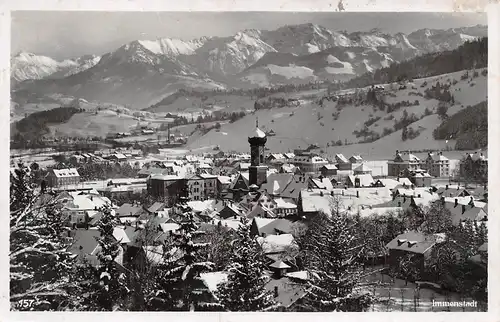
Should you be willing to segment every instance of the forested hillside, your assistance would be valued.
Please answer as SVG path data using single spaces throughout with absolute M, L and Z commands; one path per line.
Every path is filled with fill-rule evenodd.
M 457 140 L 455 148 L 458 150 L 468 150 L 487 147 L 488 141 L 488 112 L 487 101 L 483 101 L 474 106 L 470 106 L 447 118 L 434 130 L 433 135 L 436 140 L 440 140 L 453 139 Z
M 395 82 L 403 80 L 428 77 L 465 70 L 476 69 L 487 67 L 488 49 L 488 38 L 483 38 L 476 41 L 467 42 L 455 50 L 422 55 L 406 61 L 392 64 L 388 67 L 379 69 L 372 73 L 367 73 L 359 77 L 353 79 L 344 84 L 334 86 L 346 88 L 364 87 L 376 84 L 381 84 Z
M 31 114 L 17 122 L 14 123 L 11 130 L 11 136 L 14 137 L 16 142 L 27 141 L 34 141 L 40 139 L 45 134 L 49 132 L 48 124 L 50 125 L 67 122 L 74 114 L 82 112 L 82 109 L 71 107 L 61 107 L 45 111 L 42 111 Z

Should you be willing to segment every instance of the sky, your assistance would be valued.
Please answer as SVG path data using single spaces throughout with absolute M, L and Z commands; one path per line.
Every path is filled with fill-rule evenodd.
M 11 53 L 15 55 L 19 50 L 60 59 L 76 57 L 88 54 L 100 55 L 112 51 L 133 40 L 151 40 L 167 37 L 188 40 L 205 36 L 230 36 L 241 30 L 248 29 L 272 30 L 285 25 L 305 23 L 314 23 L 325 27 L 333 31 L 366 31 L 376 28 L 391 34 L 399 32 L 407 33 L 424 28 L 442 29 L 487 24 L 487 16 L 483 13 L 422 13 L 400 12 L 381 13 L 345 12 L 309 12 L 305 13 L 275 12 L 119 12 L 45 11 L 13 11 L 12 15 L 11 38 Z

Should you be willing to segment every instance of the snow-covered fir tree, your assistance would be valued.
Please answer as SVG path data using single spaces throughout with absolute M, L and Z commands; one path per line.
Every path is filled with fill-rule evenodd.
M 322 311 L 326 312 L 337 311 L 362 311 L 370 305 L 370 296 L 362 292 L 358 286 L 361 273 L 360 257 L 362 253 L 362 245 L 359 245 L 348 223 L 347 217 L 339 211 L 339 207 L 332 206 L 331 216 L 321 213 L 311 221 L 307 232 L 300 242 L 304 255 L 306 268 L 311 274 L 310 287 L 304 299 L 303 309 L 309 311 Z
M 75 284 L 71 277 L 75 257 L 70 252 L 66 251 L 67 245 L 64 238 L 66 235 L 60 205 L 51 195 L 41 193 L 39 188 L 34 184 L 29 175 L 29 169 L 21 164 L 11 172 L 10 179 L 10 249 L 9 253 L 10 267 L 10 300 L 13 310 L 57 310 L 74 309 L 74 290 Z
M 114 228 L 116 227 L 116 219 L 113 215 L 108 207 L 101 208 L 102 216 L 97 225 L 100 235 L 97 239 L 98 245 L 97 253 L 98 265 L 95 266 L 85 259 L 82 260 L 83 264 L 78 265 L 76 277 L 79 281 L 79 291 L 82 295 L 81 304 L 83 310 L 94 311 L 108 311 L 125 310 L 129 309 L 130 297 L 130 291 L 127 284 L 128 280 L 125 273 L 126 271 L 119 263 L 119 257 L 123 256 L 123 251 L 119 243 L 113 235 Z
M 97 225 L 101 235 L 98 239 L 99 250 L 97 254 L 99 262 L 99 266 L 97 271 L 100 289 L 98 293 L 98 304 L 101 309 L 106 310 L 116 310 L 126 308 L 126 301 L 130 291 L 127 285 L 127 279 L 123 269 L 119 270 L 117 260 L 118 256 L 123 256 L 123 250 L 120 245 L 120 241 L 116 240 L 113 234 L 116 225 L 115 218 L 107 206 L 102 209 L 102 216 Z
M 231 259 L 231 263 L 228 268 L 229 273 L 227 282 L 219 285 L 217 293 L 217 296 L 226 311 L 269 311 L 274 309 L 278 306 L 274 299 L 273 293 L 265 288 L 266 283 L 269 279 L 264 270 L 265 266 L 262 255 L 256 242 L 250 235 L 250 226 L 244 224 L 239 227 L 237 232 L 238 238 L 233 244 L 234 250 Z
M 205 285 L 200 274 L 212 271 L 214 264 L 204 260 L 201 254 L 201 250 L 209 245 L 206 243 L 201 243 L 197 242 L 197 236 L 201 234 L 194 220 L 193 214 L 189 212 L 184 214 L 185 218 L 180 224 L 179 232 L 174 234 L 174 244 L 172 248 L 164 251 L 165 255 L 163 262 L 158 269 L 156 278 L 157 290 L 147 300 L 149 310 L 171 311 L 220 310 L 221 306 L 215 301 L 212 294 Z

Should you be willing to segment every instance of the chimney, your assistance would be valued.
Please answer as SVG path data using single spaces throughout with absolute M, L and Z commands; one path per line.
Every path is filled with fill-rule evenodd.
M 449 186 L 447 184 L 445 187 L 445 190 L 448 190 L 449 188 Z
M 464 214 L 466 210 L 466 206 L 464 205 L 462 205 L 462 214 Z
M 274 297 L 278 297 L 279 293 L 278 288 L 278 286 L 275 286 L 274 289 Z
M 330 196 L 334 196 L 334 191 L 332 190 L 330 194 L 332 195 Z
M 359 198 L 359 191 L 357 189 L 356 193 L 356 197 Z
M 323 191 L 320 191 L 320 196 L 323 197 L 324 196 Z
M 458 200 L 456 197 L 455 200 L 454 207 L 457 207 L 458 205 Z

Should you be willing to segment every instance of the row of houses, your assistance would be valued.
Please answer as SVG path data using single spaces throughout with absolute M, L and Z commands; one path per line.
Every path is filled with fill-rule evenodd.
M 440 152 L 438 153 L 428 153 L 427 158 L 422 160 L 410 152 L 409 151 L 405 152 L 396 151 L 394 159 L 388 161 L 388 176 L 398 176 L 403 173 L 408 172 L 426 170 L 428 174 L 434 177 L 449 177 L 453 175 L 452 170 L 452 166 L 450 160 Z M 485 178 L 487 177 L 488 163 L 487 157 L 481 152 L 477 152 L 470 154 L 466 154 L 464 158 L 460 162 L 460 174 L 465 177 L 467 173 L 473 173 Z

